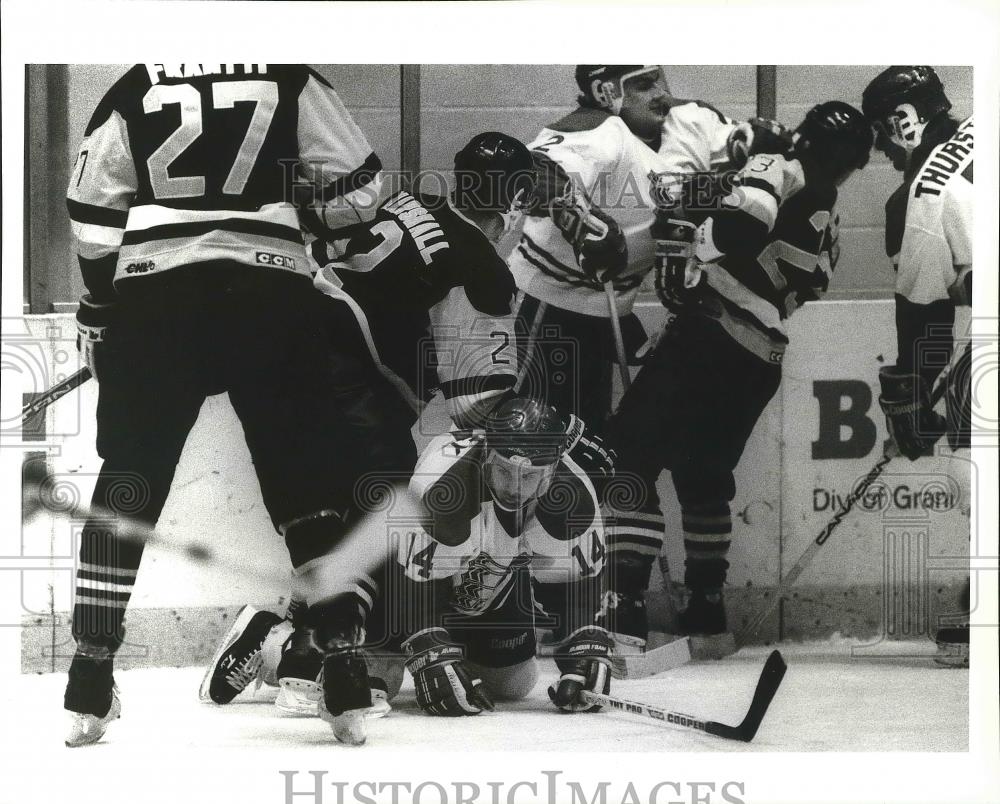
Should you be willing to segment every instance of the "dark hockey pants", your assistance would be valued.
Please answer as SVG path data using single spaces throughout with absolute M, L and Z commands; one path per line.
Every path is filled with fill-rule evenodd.
M 131 281 L 121 290 L 121 319 L 109 336 L 113 355 L 101 377 L 97 415 L 97 449 L 104 460 L 92 498 L 93 513 L 83 528 L 72 629 L 76 640 L 117 649 L 124 637 L 124 613 L 134 585 L 143 550 L 142 541 L 119 539 L 115 522 L 119 516 L 154 527 L 168 495 L 181 452 L 206 396 L 227 392 L 243 429 L 266 507 L 276 529 L 305 516 L 308 526 L 286 528 L 286 540 L 294 566 L 329 551 L 344 534 L 344 521 L 352 504 L 355 480 L 369 468 L 358 459 L 377 453 L 370 438 L 381 410 L 373 401 L 370 372 L 358 356 L 335 350 L 329 343 L 317 293 L 305 277 L 222 262 L 205 263 Z
M 656 481 L 663 469 L 669 470 L 681 508 L 687 560 L 685 578 L 688 588 L 713 589 L 722 587 L 728 565 L 725 559 L 732 530 L 729 504 L 735 495 L 734 471 L 756 423 L 781 382 L 780 363 L 767 363 L 740 346 L 711 318 L 694 314 L 680 317 L 655 347 L 607 427 L 607 442 L 617 453 L 615 481 L 609 486 L 605 505 L 609 560 L 608 582 L 618 591 L 638 591 L 647 588 L 651 564 L 661 549 L 665 530 Z

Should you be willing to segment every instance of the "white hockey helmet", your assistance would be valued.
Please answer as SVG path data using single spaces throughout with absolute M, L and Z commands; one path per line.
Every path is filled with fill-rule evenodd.
M 616 115 L 621 111 L 624 94 L 624 88 L 627 81 L 646 74 L 662 76 L 662 71 L 659 65 L 577 65 L 575 72 L 576 81 L 585 99 L 590 102 Z

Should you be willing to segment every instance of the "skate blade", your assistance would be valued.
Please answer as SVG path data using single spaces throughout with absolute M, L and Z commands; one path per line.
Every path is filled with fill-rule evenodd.
M 323 720 L 331 725 L 336 739 L 343 744 L 357 746 L 366 743 L 367 735 L 367 724 L 366 709 L 358 710 L 349 710 L 339 715 L 331 715 L 323 705 L 319 709 L 320 716 Z
M 969 668 L 969 646 L 966 644 L 942 644 L 938 643 L 938 653 L 933 658 L 935 663 L 942 667 L 956 669 L 965 669 Z
M 111 722 L 119 718 L 121 713 L 121 705 L 117 693 L 113 693 L 112 704 L 107 715 L 100 719 L 94 715 L 74 713 L 70 731 L 64 742 L 67 747 L 78 747 L 94 744 L 101 740 Z
M 258 611 L 248 603 L 240 609 L 233 624 L 213 656 L 211 661 L 199 687 L 199 699 L 205 703 L 214 703 L 210 696 L 210 685 L 216 667 L 223 654 L 227 651 L 243 632 L 253 617 Z
M 640 654 L 634 654 L 612 657 L 612 676 L 619 679 L 639 679 L 649 677 L 682 666 L 692 659 L 689 637 L 681 637 Z
M 318 714 L 318 706 L 322 696 L 322 689 L 319 683 L 303 679 L 283 678 L 278 680 L 279 692 L 274 705 L 283 713 L 295 716 L 314 716 Z

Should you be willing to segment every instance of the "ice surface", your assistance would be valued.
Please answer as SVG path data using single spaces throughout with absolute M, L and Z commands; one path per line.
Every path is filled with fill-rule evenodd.
M 17 676 L 2 690 L 4 722 L 0 744 L 4 761 L 18 757 L 4 777 L 0 802 L 168 801 L 197 804 L 203 801 L 229 801 L 226 784 L 239 769 L 266 767 L 278 779 L 276 768 L 330 768 L 363 754 L 390 753 L 494 751 L 536 751 L 589 752 L 966 751 L 968 742 L 969 671 L 937 668 L 929 659 L 932 643 L 894 643 L 861 650 L 856 642 L 836 640 L 820 644 L 781 646 L 790 669 L 753 744 L 745 745 L 616 713 L 564 715 L 552 708 L 544 689 L 557 674 L 552 662 L 543 659 L 542 678 L 529 699 L 493 713 L 459 720 L 421 715 L 408 679 L 388 718 L 372 722 L 367 746 L 355 750 L 335 744 L 329 726 L 317 719 L 282 716 L 271 704 L 275 693 L 265 688 L 254 698 L 242 697 L 227 707 L 202 704 L 196 699 L 202 668 L 127 670 L 116 674 L 124 710 L 99 745 L 68 750 L 62 744 L 67 714 L 62 710 L 63 674 Z M 615 695 L 735 725 L 744 714 L 768 649 L 758 647 L 717 662 L 693 663 L 654 678 L 613 683 Z M 142 795 L 129 796 L 121 792 L 122 777 L 140 785 Z M 239 795 L 238 801 L 285 801 L 273 791 L 270 796 Z M 296 797 L 293 804 L 315 800 L 311 797 Z

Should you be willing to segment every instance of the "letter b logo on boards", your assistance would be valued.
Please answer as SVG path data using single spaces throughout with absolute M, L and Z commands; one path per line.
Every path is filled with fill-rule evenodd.
M 871 389 L 866 383 L 856 380 L 814 380 L 813 393 L 819 404 L 819 437 L 811 444 L 811 452 L 813 460 L 861 458 L 867 456 L 875 445 L 877 437 L 876 423 L 867 415 L 871 408 L 873 399 Z

